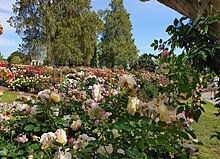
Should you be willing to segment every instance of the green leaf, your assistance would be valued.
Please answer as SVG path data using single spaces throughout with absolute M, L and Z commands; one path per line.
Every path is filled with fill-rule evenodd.
M 196 134 L 194 132 L 190 131 L 188 132 L 192 137 L 192 138 L 196 139 Z
M 88 147 L 84 148 L 82 152 L 85 153 L 87 153 L 91 151 L 92 149 L 92 147 Z
M 145 147 L 145 143 L 142 139 L 141 143 L 140 141 L 139 144 L 140 149 L 144 149 L 146 146 Z
M 32 124 L 28 124 L 30 125 L 26 125 L 24 129 L 26 131 L 32 131 L 33 130 L 35 126 Z
M 184 132 L 179 132 L 179 135 L 185 139 L 188 140 L 190 139 L 188 134 Z
M 160 121 L 159 120 L 158 124 L 160 127 L 164 127 L 167 126 L 166 122 Z
M 186 109 L 182 106 L 178 108 L 177 109 L 177 113 L 175 114 L 178 114 L 184 111 Z
M 177 26 L 179 22 L 179 21 L 176 17 L 174 21 L 175 22 L 173 22 L 175 26 Z
M 156 44 L 158 44 L 158 40 L 155 39 L 154 42 Z
M 46 128 L 43 128 L 42 131 L 44 132 L 46 132 L 50 129 Z
M 35 127 L 34 130 L 34 132 L 38 132 L 42 129 L 39 127 Z
M 41 155 L 37 154 L 33 154 L 33 157 L 37 159 L 41 159 Z
M 158 144 L 159 144 L 163 145 L 168 143 L 168 140 L 169 136 L 165 135 L 161 136 L 163 135 L 157 137 L 157 139 Z
M 149 121 L 147 120 L 149 119 L 146 118 L 142 119 L 142 126 L 145 127 L 147 126 Z
M 193 118 L 198 124 L 198 120 L 202 113 L 201 114 L 201 110 L 196 110 L 194 115 Z
M 166 32 L 169 32 L 173 30 L 174 26 L 172 25 L 171 25 L 167 27 Z
M 165 147 L 169 152 L 176 153 L 177 151 L 175 148 L 168 145 L 165 145 Z
M 32 144 L 31 147 L 32 149 L 37 150 L 40 148 L 39 144 L 35 143 L 36 144 Z
M 8 152 L 8 150 L 4 148 L 4 149 L 0 151 L 0 156 L 6 156 Z

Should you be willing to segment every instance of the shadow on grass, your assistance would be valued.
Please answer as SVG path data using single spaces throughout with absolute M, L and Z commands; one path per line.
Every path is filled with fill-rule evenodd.
M 206 159 L 220 159 L 220 141 L 215 138 L 211 139 L 210 138 L 214 133 L 214 131 L 219 131 L 220 129 L 220 117 L 218 117 L 214 114 L 218 111 L 216 110 L 218 109 L 214 108 L 214 105 L 208 102 L 206 103 L 208 104 L 204 105 L 205 113 L 202 113 L 198 123 L 195 122 L 193 125 L 197 138 L 205 145 L 199 146 L 198 145 L 199 151 L 199 157 L 197 158 Z
M 17 96 L 15 92 L 9 92 L 11 91 L 7 92 L 4 92 L 3 96 L 0 97 L 0 103 L 6 103 L 4 102 L 8 103 L 12 103 L 14 100 L 15 102 L 15 100 Z

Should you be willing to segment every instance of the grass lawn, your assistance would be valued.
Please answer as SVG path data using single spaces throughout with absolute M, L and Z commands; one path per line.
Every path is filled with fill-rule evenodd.
M 217 110 L 211 103 L 207 103 L 207 105 L 204 105 L 205 111 L 206 112 L 202 114 L 199 120 L 199 123 L 194 122 L 193 126 L 198 139 L 202 142 L 203 142 L 204 145 L 200 146 L 198 146 L 199 150 L 199 158 L 204 159 L 220 159 L 220 141 L 215 138 L 212 138 L 210 141 L 210 136 L 214 134 L 214 131 L 220 131 L 220 116 L 217 117 L 213 114 L 217 112 Z
M 15 94 L 17 93 L 13 92 L 7 91 L 8 92 L 4 92 L 3 96 L 0 96 L 0 103 L 5 103 L 3 102 L 11 103 L 15 100 L 17 95 Z

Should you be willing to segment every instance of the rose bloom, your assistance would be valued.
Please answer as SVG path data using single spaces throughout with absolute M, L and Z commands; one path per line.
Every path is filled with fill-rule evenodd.
M 81 120 L 76 120 L 75 122 L 74 120 L 70 127 L 73 129 L 71 130 L 78 130 L 81 125 Z
M 78 140 L 74 142 L 74 144 L 73 149 L 76 150 L 80 148 L 80 149 L 84 149 L 88 144 L 89 146 L 89 142 L 92 141 L 96 140 L 94 137 L 90 137 L 86 134 L 81 134 L 83 135 L 79 135 L 77 139 Z
M 166 106 L 162 103 L 157 109 L 157 111 L 160 115 L 161 122 L 162 121 L 164 121 L 168 123 L 169 121 L 170 123 L 170 115 L 168 110 Z
M 25 136 L 27 135 L 22 135 L 22 136 L 17 138 L 17 141 L 21 143 L 24 143 L 28 141 L 27 137 Z
M 58 94 L 54 93 L 51 93 L 50 98 L 52 100 L 56 102 L 60 102 L 60 98 Z
M 129 97 L 127 107 L 128 112 L 133 116 L 139 107 L 140 104 L 140 100 L 136 97 Z
M 97 151 L 99 153 L 107 157 L 109 157 L 109 156 L 113 151 L 113 149 L 112 144 L 107 145 L 109 146 L 100 146 Z
M 55 153 L 54 158 L 55 159 L 72 159 L 72 157 L 71 153 L 65 151 L 65 152 L 59 150 L 59 151 Z
M 57 142 L 64 145 L 65 144 L 67 143 L 67 139 L 66 132 L 62 129 L 58 129 L 55 133 L 57 137 Z
M 119 134 L 117 129 L 112 129 L 111 131 L 114 137 L 115 138 L 119 137 Z
M 129 88 L 130 89 L 134 89 L 134 84 L 135 86 L 136 82 L 133 76 L 129 75 L 125 75 L 127 74 L 124 75 L 120 77 L 119 78 L 118 84 L 120 87 L 124 87 L 125 86 Z
M 101 95 L 102 92 L 101 87 L 100 85 L 94 84 L 93 86 L 92 93 L 92 97 L 97 101 L 101 100 L 102 96 Z
M 56 137 L 55 133 L 51 132 L 47 132 L 49 133 L 45 133 L 41 136 L 40 140 L 40 144 L 41 143 L 46 146 L 53 146 L 52 142 L 54 142 L 55 141 L 57 137 Z

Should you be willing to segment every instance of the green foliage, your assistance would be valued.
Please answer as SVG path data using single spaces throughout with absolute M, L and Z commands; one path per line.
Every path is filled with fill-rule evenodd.
M 25 1 L 17 1 L 13 7 L 13 11 L 18 15 L 10 17 L 9 21 L 12 26 L 16 28 L 16 32 L 22 37 L 23 43 L 21 46 L 24 53 L 28 53 L 32 59 L 38 60 L 46 57 L 45 64 L 54 65 L 85 65 L 89 66 L 92 58 L 96 50 L 96 46 L 97 34 L 100 30 L 102 23 L 95 12 L 91 10 L 91 6 L 89 1 L 85 0 L 80 1 L 64 0 L 57 0 L 51 1 L 39 0 L 38 2 L 34 1 L 29 2 Z
M 171 54 L 176 48 L 180 48 L 184 50 L 183 51 L 182 53 L 186 54 L 189 61 L 191 61 L 192 65 L 192 66 L 201 71 L 204 71 L 207 67 L 216 72 L 216 74 L 219 74 L 220 67 L 219 46 L 219 40 L 214 39 L 209 33 L 209 26 L 217 22 L 217 21 L 220 17 L 219 14 L 215 14 L 217 15 L 211 15 L 205 18 L 203 17 L 199 17 L 193 21 L 188 19 L 185 17 L 180 18 L 179 20 L 175 18 L 173 25 L 168 26 L 166 30 L 166 31 L 170 36 L 170 38 L 163 42 L 161 39 L 160 41 L 156 40 L 154 42 L 151 46 L 155 49 L 157 49 L 161 47 L 159 46 L 167 47 L 167 49 L 170 45 L 170 50 Z
M 204 86 L 207 86 L 207 79 L 205 76 L 210 70 L 215 72 L 218 76 L 220 74 L 219 45 L 219 40 L 213 39 L 213 36 L 209 34 L 209 27 L 220 19 L 219 13 L 215 15 L 211 15 L 205 18 L 203 17 L 199 17 L 193 21 L 185 21 L 189 19 L 183 17 L 180 19 L 175 19 L 173 25 L 168 26 L 166 31 L 171 37 L 166 41 L 160 40 L 156 40 L 151 45 L 154 49 L 158 49 L 162 46 L 163 50 L 166 45 L 170 46 L 169 57 L 161 58 L 161 63 L 168 62 L 168 69 L 166 77 L 173 81 L 173 85 L 166 87 L 169 88 L 175 88 L 178 84 L 178 91 L 181 92 L 187 93 L 186 96 L 187 98 L 191 96 L 193 97 L 193 99 L 199 100 L 201 95 L 198 89 Z M 194 102 L 191 103 L 195 103 L 189 107 L 185 107 L 185 110 L 190 114 L 194 114 L 194 120 L 198 122 L 198 120 L 204 110 L 203 108 Z M 176 57 L 173 53 L 176 48 L 180 48 L 184 49 L 180 55 Z M 188 81 L 193 82 L 196 82 L 189 88 Z M 219 101 L 220 96 L 218 92 L 215 98 Z M 218 134 L 211 137 L 218 137 Z M 194 90 L 195 92 L 193 93 L 189 90 Z M 219 108 L 219 103 L 215 107 Z M 191 79 L 187 78 L 191 75 Z M 218 111 L 217 115 L 220 113 Z M 202 80 L 199 78 L 203 78 Z
M 132 39 L 132 35 L 131 31 L 132 27 L 129 17 L 129 15 L 125 9 L 123 4 L 123 0 L 112 0 L 110 4 L 111 9 L 105 11 L 104 22 L 104 29 L 103 31 L 99 49 L 100 66 L 106 66 L 112 68 L 115 66 L 125 68 L 132 63 L 137 60 L 138 56 L 137 53 L 138 51 L 134 43 L 134 40 Z
M 17 52 L 13 52 L 8 58 L 7 61 L 11 64 L 30 64 L 30 58 L 25 54 L 18 51 L 15 51 Z
M 142 69 L 147 70 L 151 72 L 155 72 L 157 66 L 157 62 L 158 56 L 151 54 L 143 53 L 145 54 L 143 54 L 139 57 L 138 61 L 135 62 L 131 64 L 131 67 L 137 70 Z
M 1 52 L 0 53 L 0 60 L 4 59 L 3 58 L 3 56 Z

